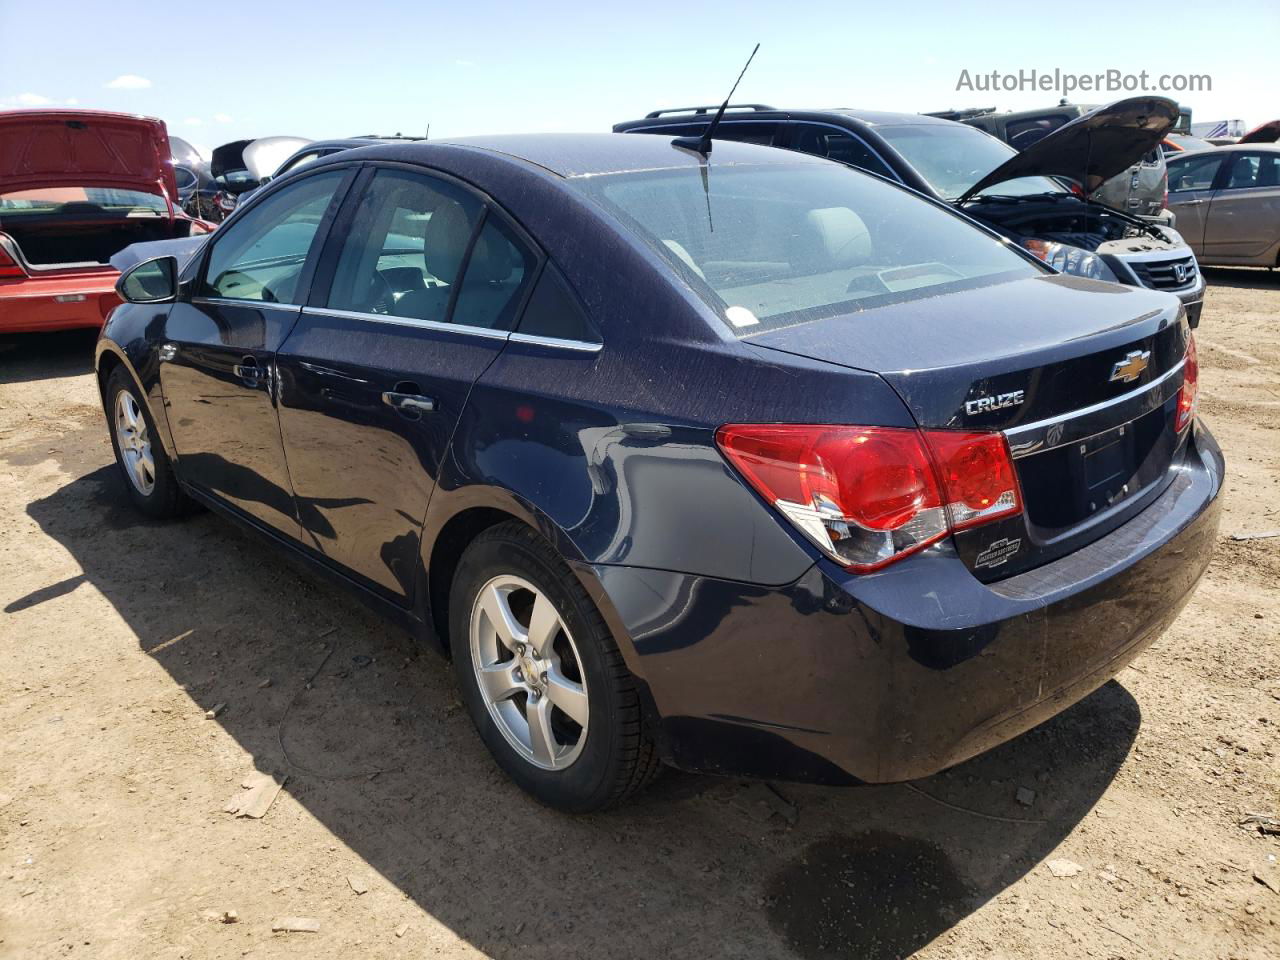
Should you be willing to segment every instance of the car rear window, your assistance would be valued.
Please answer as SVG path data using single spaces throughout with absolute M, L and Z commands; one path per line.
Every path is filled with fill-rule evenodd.
M 98 211 L 136 215 L 167 215 L 168 207 L 163 196 L 134 190 L 99 187 L 46 187 L 0 194 L 0 212 L 9 215 L 20 213 L 46 214 L 57 213 L 74 213 L 88 216 Z
M 716 167 L 714 160 L 702 171 L 692 168 L 585 177 L 572 181 L 613 214 L 682 274 L 734 331 L 742 336 L 790 324 L 951 291 L 1040 275 L 1041 270 L 999 240 L 951 212 L 912 193 L 852 169 L 823 164 Z

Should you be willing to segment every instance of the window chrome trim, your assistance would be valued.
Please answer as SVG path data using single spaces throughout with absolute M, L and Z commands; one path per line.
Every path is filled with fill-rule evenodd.
M 598 352 L 602 349 L 603 343 L 558 338 L 517 332 L 511 332 L 509 339 L 511 342 L 592 353 Z
M 304 307 L 305 313 L 314 315 L 375 322 L 399 326 L 405 326 L 442 332 L 464 333 L 491 339 L 508 340 L 509 331 L 407 317 L 342 310 L 323 307 Z
M 1158 378 L 1136 389 L 1107 400 L 1054 417 L 1010 428 L 1004 431 L 1012 455 L 1015 459 L 1078 442 L 1127 423 L 1163 405 L 1177 392 L 1170 389 L 1174 375 L 1182 371 L 1186 361 L 1185 357 Z M 1120 415 L 1119 421 L 1115 415 L 1118 407 Z M 1177 382 L 1177 389 L 1181 390 L 1181 382 Z
M 279 310 L 296 311 L 302 309 L 302 305 L 272 301 L 219 297 L 191 297 L 189 302 L 194 305 L 203 305 L 218 306 L 222 305 L 255 307 Z

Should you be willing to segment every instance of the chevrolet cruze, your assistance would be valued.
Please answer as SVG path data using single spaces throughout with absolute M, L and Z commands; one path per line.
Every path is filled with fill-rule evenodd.
M 465 704 L 498 765 L 543 803 L 581 813 L 624 800 L 666 763 L 694 771 L 835 783 L 899 781 L 931 774 L 1030 728 L 1107 681 L 1172 621 L 1206 568 L 1215 534 L 1224 460 L 1198 416 L 1196 350 L 1179 300 L 1165 293 L 1062 275 L 938 202 L 828 160 L 746 144 L 716 143 L 714 153 L 659 137 L 566 134 L 372 146 L 338 153 L 268 184 L 193 253 L 144 259 L 120 278 L 123 298 L 98 343 L 97 368 L 112 440 L 129 497 L 149 517 L 176 517 L 197 503 L 227 515 L 308 561 L 450 655 Z

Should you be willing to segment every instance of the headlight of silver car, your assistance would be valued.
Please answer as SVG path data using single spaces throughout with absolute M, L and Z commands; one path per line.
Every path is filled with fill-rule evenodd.
M 1079 247 L 1037 238 L 1028 238 L 1022 241 L 1022 246 L 1037 257 L 1060 272 L 1110 282 L 1119 282 L 1118 278 L 1106 263 L 1096 254 Z

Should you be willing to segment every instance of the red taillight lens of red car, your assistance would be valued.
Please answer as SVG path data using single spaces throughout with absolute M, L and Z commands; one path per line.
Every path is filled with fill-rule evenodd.
M 1198 409 L 1198 360 L 1194 337 L 1189 339 L 1183 371 L 1184 375 L 1182 386 L 1178 395 L 1178 403 L 1175 419 L 1175 431 L 1180 432 L 1188 426 L 1195 416 Z
M 718 447 L 746 481 L 827 554 L 854 572 L 872 572 L 925 547 L 950 533 L 1022 511 L 1018 486 L 1006 441 L 1001 434 L 835 425 L 744 424 L 723 426 L 716 434 Z
M 7 247 L 8 237 L 0 235 L 0 280 L 21 278 L 26 276 L 26 272 L 16 261 Z

